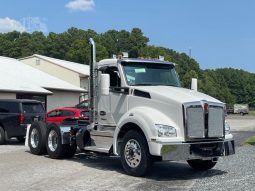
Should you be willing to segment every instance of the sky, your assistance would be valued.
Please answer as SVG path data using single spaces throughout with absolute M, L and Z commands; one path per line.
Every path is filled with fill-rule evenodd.
M 1 2 L 0 11 L 0 32 L 7 32 L 15 30 L 21 31 L 32 32 L 35 30 L 43 31 L 46 35 L 50 32 L 63 32 L 71 27 L 75 27 L 86 30 L 92 29 L 99 33 L 105 32 L 111 29 L 120 30 L 124 29 L 129 31 L 136 27 L 140 28 L 150 40 L 149 44 L 173 49 L 179 52 L 183 52 L 189 55 L 198 61 L 202 69 L 211 69 L 229 67 L 240 69 L 255 73 L 255 0 L 216 0 L 212 1 L 198 0 L 53 0 L 5 0 Z

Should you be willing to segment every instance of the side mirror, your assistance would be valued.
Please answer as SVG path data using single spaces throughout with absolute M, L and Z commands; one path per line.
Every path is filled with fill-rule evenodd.
M 110 78 L 109 74 L 101 74 L 100 78 L 101 90 L 101 94 L 104 95 L 109 95 L 110 80 Z
M 196 78 L 192 78 L 191 83 L 191 88 L 192 90 L 197 91 L 197 79 Z

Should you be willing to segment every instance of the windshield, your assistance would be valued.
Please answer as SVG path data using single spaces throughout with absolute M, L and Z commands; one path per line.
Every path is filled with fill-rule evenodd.
M 126 78 L 128 85 L 133 86 L 137 86 L 156 85 L 171 86 L 180 87 L 180 83 L 176 73 L 173 65 L 168 64 L 150 63 L 130 62 L 124 62 L 122 63 L 124 70 L 124 74 Z

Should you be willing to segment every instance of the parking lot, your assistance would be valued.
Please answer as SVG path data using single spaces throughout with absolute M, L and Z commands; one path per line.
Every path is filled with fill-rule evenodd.
M 127 176 L 122 169 L 120 162 L 117 157 L 98 157 L 94 155 L 86 155 L 82 153 L 77 153 L 73 159 L 65 160 L 55 160 L 51 159 L 46 156 L 36 156 L 29 153 L 28 149 L 14 140 L 9 141 L 7 145 L 0 145 L 0 190 L 6 191 L 11 190 L 110 190 L 190 190 L 194 191 L 201 190 L 254 190 L 255 183 L 255 147 L 242 144 L 249 137 L 255 134 L 255 119 L 247 117 L 242 118 L 238 116 L 234 117 L 228 117 L 228 121 L 231 125 L 238 145 L 236 149 L 236 155 L 220 159 L 215 168 L 206 172 L 200 172 L 193 170 L 184 162 L 170 162 L 156 163 L 153 167 L 152 171 L 147 177 L 141 178 Z

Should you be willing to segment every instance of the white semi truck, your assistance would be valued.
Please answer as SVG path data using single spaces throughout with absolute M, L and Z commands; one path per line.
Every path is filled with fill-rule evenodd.
M 31 153 L 39 155 L 47 152 L 50 158 L 58 158 L 71 157 L 75 154 L 77 146 L 84 152 L 90 152 L 119 156 L 123 167 L 127 174 L 135 176 L 143 176 L 149 171 L 154 161 L 166 161 L 186 160 L 191 167 L 198 170 L 207 170 L 214 167 L 219 157 L 230 155 L 235 153 L 233 137 L 228 126 L 225 122 L 224 103 L 214 98 L 194 90 L 182 88 L 175 70 L 175 64 L 166 61 L 128 58 L 112 59 L 106 59 L 96 63 L 96 50 L 94 41 L 90 38 L 92 57 L 92 61 L 90 65 L 90 89 L 89 93 L 90 107 L 90 121 L 72 120 L 66 121 L 62 124 L 47 124 L 43 122 L 34 122 L 29 129 L 28 136 L 28 143 Z

